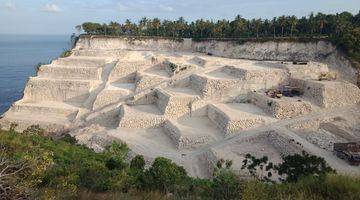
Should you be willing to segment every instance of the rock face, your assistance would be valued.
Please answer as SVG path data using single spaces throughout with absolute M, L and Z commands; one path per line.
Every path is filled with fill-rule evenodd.
M 184 167 L 192 176 L 211 177 L 214 163 L 221 158 L 234 160 L 234 169 L 240 170 L 243 158 L 248 153 L 258 156 L 268 156 L 273 163 L 281 161 L 281 156 L 292 154 L 305 150 L 313 154 L 322 156 L 339 172 L 360 173 L 360 169 L 350 167 L 332 155 L 326 138 L 332 141 L 346 141 L 359 140 L 360 108 L 360 89 L 355 86 L 354 71 L 349 64 L 331 44 L 323 41 L 312 43 L 273 42 L 256 43 L 248 42 L 240 45 L 234 42 L 220 42 L 212 41 L 194 42 L 190 40 L 178 41 L 163 39 L 139 39 L 83 36 L 79 40 L 70 57 L 55 60 L 49 65 L 41 66 L 37 76 L 30 78 L 24 91 L 24 98 L 13 105 L 0 121 L 1 126 L 8 129 L 12 123 L 17 123 L 20 131 L 36 123 L 50 132 L 69 132 L 81 142 L 99 152 L 113 140 L 120 140 L 127 143 L 134 153 L 142 154 L 150 160 L 158 156 L 168 157 Z M 292 97 L 273 98 L 265 94 L 270 89 L 282 90 L 286 86 L 293 86 L 303 91 L 303 95 Z M 329 72 L 338 74 L 338 79 L 333 81 L 318 81 L 319 75 Z M 292 64 L 294 60 L 309 61 L 303 65 Z

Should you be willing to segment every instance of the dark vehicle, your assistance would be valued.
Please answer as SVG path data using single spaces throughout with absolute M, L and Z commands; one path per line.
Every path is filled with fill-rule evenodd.
M 334 146 L 334 153 L 340 158 L 345 160 L 349 162 L 350 165 L 354 165 L 356 166 L 360 165 L 360 142 L 354 142 L 350 143 L 335 143 Z

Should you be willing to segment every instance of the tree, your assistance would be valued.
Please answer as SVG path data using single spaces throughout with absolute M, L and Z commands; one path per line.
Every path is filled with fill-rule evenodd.
M 150 21 L 145 17 L 143 17 L 139 22 L 139 26 L 138 24 L 139 28 L 140 34 L 143 35 L 145 31 L 146 30 L 147 30 L 148 21 Z
M 286 18 L 284 15 L 278 18 L 279 24 L 281 27 L 281 34 L 283 38 L 284 36 L 284 29 L 286 25 Z
M 241 37 L 241 35 L 245 32 L 246 28 L 246 20 L 244 19 L 239 15 L 237 15 L 235 19 L 235 20 L 230 23 L 232 30 L 232 36 L 235 37 Z
M 323 31 L 326 21 L 325 15 L 322 13 L 318 13 L 316 17 L 319 28 L 319 34 L 322 35 Z
M 271 178 L 274 172 L 280 175 L 280 181 L 285 182 L 297 182 L 300 178 L 309 176 L 313 176 L 317 177 L 325 175 L 328 173 L 336 172 L 332 168 L 328 166 L 326 162 L 323 158 L 312 155 L 310 155 L 303 150 L 302 154 L 298 154 L 290 155 L 283 157 L 283 162 L 276 165 L 270 162 L 268 162 L 268 158 L 265 156 L 259 159 L 249 154 L 247 154 L 243 162 L 242 169 L 247 169 L 252 176 L 257 178 L 261 181 L 269 182 L 273 182 Z
M 175 191 L 177 186 L 184 182 L 187 177 L 187 173 L 183 167 L 178 166 L 170 160 L 165 158 L 159 157 L 157 158 L 156 158 L 153 164 L 145 173 L 145 187 L 149 188 L 158 189 L 166 193 Z
M 83 23 L 82 26 L 84 31 L 89 34 L 101 34 L 103 33 L 102 29 L 102 25 L 97 23 L 85 22 L 87 23 Z
M 290 20 L 291 28 L 291 35 L 290 33 L 291 37 L 293 36 L 293 32 L 296 28 L 297 22 L 298 24 L 298 18 L 297 20 L 296 16 L 291 16 L 289 20 Z
M 297 182 L 301 177 L 305 177 L 310 175 L 314 176 L 318 176 L 325 175 L 330 172 L 335 172 L 332 168 L 328 166 L 326 162 L 323 158 L 312 155 L 310 155 L 304 151 L 303 151 L 301 155 L 300 154 L 290 155 L 283 158 L 283 163 L 279 164 L 276 168 L 280 176 L 281 175 L 286 175 L 286 178 L 282 180 L 288 182 Z
M 160 19 L 156 18 L 155 17 L 152 21 L 152 27 L 155 31 L 156 29 L 156 34 L 154 35 L 159 36 L 159 30 L 161 26 L 161 22 Z
M 219 173 L 214 177 L 213 182 L 213 189 L 214 199 L 225 200 L 237 199 L 241 199 L 241 186 L 240 181 L 238 177 L 232 170 L 227 169 L 223 169 L 219 171 Z
M 130 20 L 128 18 L 125 22 L 124 29 L 125 27 L 125 33 L 128 35 L 132 35 L 134 32 L 134 26 Z
M 275 39 L 276 35 L 276 25 L 277 21 L 276 17 L 274 17 L 271 22 L 270 26 L 272 27 L 273 31 L 273 36 Z
M 259 35 L 259 30 L 261 26 L 262 21 L 260 20 L 262 19 L 253 19 L 252 23 L 256 33 L 256 36 L 258 39 Z
M 143 156 L 142 155 L 138 155 L 136 156 L 132 159 L 130 164 L 130 168 L 138 170 L 144 170 L 145 165 L 145 161 Z

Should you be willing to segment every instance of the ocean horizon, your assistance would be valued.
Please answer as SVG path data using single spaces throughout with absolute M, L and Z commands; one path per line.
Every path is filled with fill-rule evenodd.
M 25 85 L 28 77 L 36 75 L 35 68 L 39 63 L 48 63 L 59 56 L 62 52 L 70 47 L 70 35 L 42 35 L 0 34 L 0 115 L 7 111 L 11 105 L 13 103 L 22 98 Z

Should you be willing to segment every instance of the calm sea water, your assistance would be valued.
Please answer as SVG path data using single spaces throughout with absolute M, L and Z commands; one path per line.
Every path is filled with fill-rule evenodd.
M 25 84 L 29 76 L 35 76 L 35 67 L 38 63 L 43 62 L 41 63 L 49 62 L 60 55 L 62 51 L 69 48 L 70 44 L 70 36 L 38 36 L 30 35 L 32 36 L 24 35 L 0 35 L 0 115 L 6 111 L 10 107 L 12 103 L 22 98 Z

